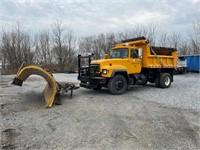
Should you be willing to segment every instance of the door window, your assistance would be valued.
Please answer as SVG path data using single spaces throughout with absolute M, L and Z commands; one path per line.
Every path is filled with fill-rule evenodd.
M 138 58 L 138 50 L 134 49 L 132 50 L 131 51 L 131 58 Z

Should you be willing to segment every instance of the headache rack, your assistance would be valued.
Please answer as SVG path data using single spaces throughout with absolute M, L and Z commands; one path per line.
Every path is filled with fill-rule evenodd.
M 78 80 L 81 77 L 87 77 L 88 79 L 89 81 L 91 77 L 95 77 L 100 76 L 100 65 L 98 64 L 91 64 L 91 57 L 94 55 L 92 54 L 85 56 L 78 55 Z M 86 64 L 87 65 L 82 65 L 82 62 L 85 62 Z M 86 59 L 83 61 L 81 60 Z

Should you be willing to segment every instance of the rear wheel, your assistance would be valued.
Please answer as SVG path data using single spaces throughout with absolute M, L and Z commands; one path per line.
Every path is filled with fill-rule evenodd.
M 160 87 L 160 75 L 161 74 L 157 75 L 155 79 L 155 83 L 156 87 Z
M 163 88 L 167 88 L 171 85 L 172 79 L 171 75 L 168 73 L 161 73 L 160 78 L 160 87 Z
M 115 75 L 114 77 L 110 79 L 108 84 L 108 88 L 110 92 L 111 93 L 115 95 L 119 95 L 125 93 L 127 89 L 127 81 L 125 77 L 121 75 Z

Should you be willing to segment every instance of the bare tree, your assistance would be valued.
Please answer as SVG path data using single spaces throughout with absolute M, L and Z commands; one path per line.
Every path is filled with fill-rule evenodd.
M 74 32 L 73 31 L 68 29 L 66 34 L 65 37 L 66 52 L 66 56 L 64 61 L 65 61 L 67 66 L 65 67 L 69 70 L 75 70 L 77 67 L 77 59 L 75 53 L 76 55 L 77 49 L 77 37 L 76 37 Z
M 27 65 L 31 64 L 33 61 L 33 52 L 31 49 L 31 39 L 29 34 L 24 32 L 22 29 L 22 26 L 17 22 L 13 30 L 9 32 L 5 30 L 2 30 L 1 40 L 2 40 L 1 52 L 2 54 L 4 64 L 5 64 L 10 68 L 17 68 L 24 62 L 26 66 Z
M 126 30 L 122 31 L 115 35 L 116 39 L 118 43 L 122 41 L 123 40 L 129 39 L 135 37 L 135 35 L 133 35 L 131 29 L 124 29 Z
M 155 25 L 143 26 L 145 25 L 138 25 L 131 29 L 127 29 L 123 32 L 120 32 L 116 34 L 112 33 L 103 34 L 103 33 L 96 36 L 88 36 L 81 39 L 79 43 L 79 48 L 81 51 L 79 52 L 86 53 L 94 53 L 95 59 L 103 58 L 102 57 L 103 53 L 105 53 L 110 54 L 110 50 L 113 48 L 116 43 L 120 43 L 121 41 L 126 39 L 135 37 L 144 36 L 148 39 L 151 44 L 154 45 L 155 43 L 154 37 L 155 39 L 156 37 L 157 29 Z
M 193 23 L 193 31 L 197 34 L 195 35 L 200 36 L 200 17 L 196 19 Z
M 134 37 L 138 37 L 143 36 L 147 37 L 148 33 L 147 27 L 146 26 L 141 24 L 139 24 L 135 25 L 135 26 L 132 30 L 132 36 Z
M 115 35 L 114 33 L 110 33 L 106 34 L 106 39 L 105 44 L 104 53 L 110 54 L 111 50 L 117 42 L 117 38 L 116 40 Z
M 172 47 L 178 50 L 180 50 L 177 48 L 179 48 L 181 41 L 181 37 L 180 33 L 176 32 L 174 32 L 169 35 L 169 39 L 170 47 Z
M 144 36 L 145 37 L 147 38 L 151 45 L 155 45 L 155 42 L 157 34 L 157 29 L 156 25 L 153 24 L 147 25 L 138 24 L 136 25 L 131 29 L 127 29 L 122 32 L 118 33 L 117 36 L 117 38 L 120 39 L 116 41 L 120 41 L 131 38 Z
M 137 37 L 141 36 L 145 36 L 151 45 L 155 45 L 156 38 L 157 34 L 157 29 L 156 25 L 152 24 L 148 24 L 150 25 L 137 25 L 134 29 L 134 33 L 136 36 Z
M 30 36 L 31 35 L 25 34 L 23 35 L 22 46 L 22 52 L 23 56 L 22 57 L 25 64 L 25 65 L 29 65 L 33 63 L 33 53 L 31 44 L 32 42 Z M 21 63 L 19 60 L 20 64 L 21 64 Z
M 1 67 L 4 68 L 5 68 L 5 60 L 3 56 L 3 52 L 2 47 L 3 47 L 2 43 L 2 39 L 0 38 L 0 70 L 1 72 Z M 0 35 L 0 37 L 2 37 L 2 35 Z M 1 34 L 2 34 L 2 33 L 1 32 Z
M 2 69 L 5 69 L 6 68 L 7 60 L 7 51 L 6 50 L 10 48 L 10 38 L 7 32 L 3 29 L 2 28 L 1 38 L 1 42 L 0 53 L 1 51 L 0 58 L 1 56 Z
M 146 36 L 149 41 L 151 45 L 155 45 L 157 36 L 157 26 L 155 24 L 151 24 L 146 27 L 147 29 L 146 28 L 147 32 L 147 35 Z
M 89 36 L 85 37 L 80 40 L 79 45 L 80 52 L 85 53 L 92 53 L 94 54 L 94 58 L 96 59 L 100 59 L 104 53 L 110 54 L 111 49 L 116 43 L 115 34 L 113 33 L 110 33 L 106 34 L 100 34 L 97 36 Z
M 179 52 L 178 50 L 179 54 L 180 55 L 186 55 L 191 53 L 190 50 L 190 46 L 188 40 L 184 40 L 186 41 L 182 41 L 180 45 Z
M 56 59 L 56 60 L 58 63 L 58 65 L 61 71 L 64 71 L 65 63 L 66 52 L 66 48 L 64 44 L 64 29 L 62 25 L 62 22 L 58 21 L 54 22 L 52 29 L 53 35 L 52 34 L 53 38 L 53 51 L 55 55 Z
M 164 47 L 169 47 L 169 36 L 168 32 L 164 31 L 162 31 L 159 35 L 158 44 L 159 46 Z
M 74 34 L 71 30 L 65 30 L 61 21 L 55 21 L 52 28 L 53 36 L 53 51 L 55 55 L 55 58 L 58 63 L 60 70 L 61 71 L 63 72 L 65 68 L 67 68 L 69 64 L 71 59 L 75 52 L 74 52 L 76 48 L 76 38 Z
M 79 53 L 83 54 L 84 55 L 88 55 L 88 53 L 92 53 L 94 54 L 94 58 L 97 59 L 99 59 L 101 57 L 103 44 L 101 43 L 103 43 L 102 40 L 106 40 L 103 38 L 105 38 L 103 34 L 96 36 L 90 36 L 84 37 L 80 40 L 79 45 Z
M 37 56 L 36 60 L 38 63 L 48 65 L 52 63 L 52 55 L 51 46 L 50 42 L 51 44 L 50 34 L 48 30 L 46 31 L 44 31 L 39 34 L 35 36 L 35 47 Z
M 93 40 L 94 36 L 89 36 L 85 37 L 82 37 L 79 41 L 79 54 L 86 55 L 88 53 L 92 53 L 93 52 L 92 48 L 93 44 Z
M 190 41 L 191 45 L 192 53 L 195 54 L 199 54 L 200 52 L 200 39 L 199 41 L 200 37 L 200 18 L 199 18 L 193 22 L 192 26 L 192 30 L 190 31 L 189 32 Z
M 16 67 L 18 63 L 17 58 L 17 53 L 16 55 L 17 49 L 16 45 L 17 43 L 17 34 L 14 32 L 10 32 L 3 30 L 2 33 L 2 38 L 1 36 L 2 42 L 2 54 L 4 59 L 7 66 L 13 68 L 11 67 Z

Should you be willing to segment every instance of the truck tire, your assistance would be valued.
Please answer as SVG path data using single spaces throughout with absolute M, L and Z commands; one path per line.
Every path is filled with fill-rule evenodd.
M 156 87 L 160 87 L 160 75 L 157 75 L 155 79 L 155 83 Z
M 110 79 L 108 84 L 108 88 L 111 94 L 115 95 L 119 95 L 125 93 L 127 89 L 127 81 L 125 77 L 121 75 L 115 75 L 114 77 Z
M 168 73 L 161 73 L 160 78 L 160 87 L 162 88 L 166 88 L 170 87 L 172 80 L 172 78 L 170 74 Z

